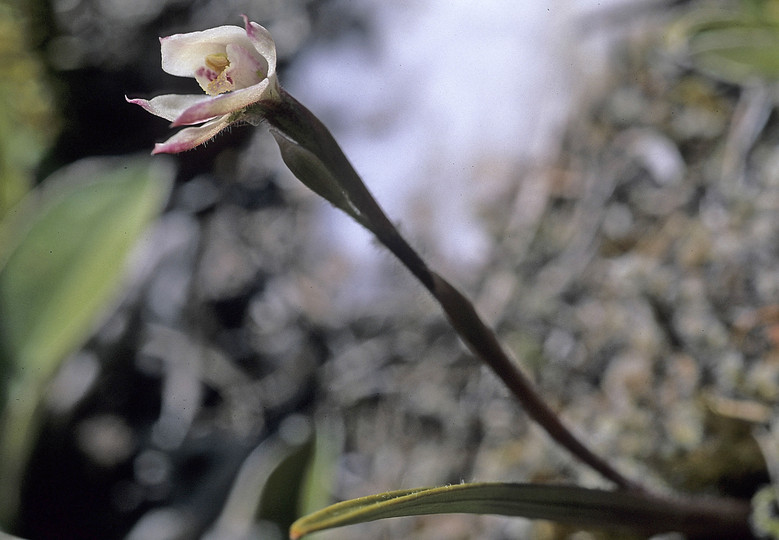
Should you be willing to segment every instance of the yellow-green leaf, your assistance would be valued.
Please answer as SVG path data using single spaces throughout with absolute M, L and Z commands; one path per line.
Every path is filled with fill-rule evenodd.
M 755 14 L 750 11 L 695 10 L 676 22 L 669 31 L 669 43 L 679 56 L 685 59 L 698 69 L 718 79 L 735 84 L 745 84 L 755 80 L 770 81 L 779 80 L 779 22 L 774 18 Z
M 699 534 L 711 527 L 719 533 L 732 530 L 736 535 L 745 531 L 748 508 L 735 507 L 732 516 L 729 510 L 711 512 L 695 505 L 691 506 L 641 493 L 608 491 L 574 486 L 506 483 L 474 483 L 431 488 L 424 488 L 394 491 L 346 501 L 335 504 L 297 520 L 290 528 L 290 538 L 295 539 L 316 531 L 386 518 L 451 513 L 491 514 L 549 520 L 589 528 L 615 528 L 648 534 L 672 531 Z
M 171 176 L 169 168 L 146 159 L 122 160 L 84 160 L 54 174 L 16 210 L 11 212 L 0 237 L 0 337 L 5 353 L 19 366 L 45 374 L 51 371 L 53 365 L 81 342 L 94 323 L 94 319 L 114 293 L 119 283 L 126 257 L 150 219 L 157 214 L 169 191 Z
M 30 438 L 35 431 L 35 410 L 46 384 L 61 361 L 85 340 L 119 288 L 126 258 L 142 232 L 164 203 L 170 190 L 173 171 L 163 162 L 144 157 L 136 159 L 107 158 L 83 160 L 55 173 L 10 211 L 0 226 L 0 413 L 0 501 L 0 519 L 7 521 L 11 518 Z

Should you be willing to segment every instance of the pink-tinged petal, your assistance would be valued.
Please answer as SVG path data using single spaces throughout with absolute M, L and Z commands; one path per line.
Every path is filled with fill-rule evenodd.
M 277 58 L 275 43 L 270 33 L 262 26 L 256 23 L 250 21 L 246 15 L 241 15 L 245 23 L 245 31 L 246 35 L 251 41 L 256 51 L 264 58 L 268 65 L 266 76 L 269 78 L 275 77 Z
M 264 62 L 259 61 L 252 54 L 257 55 L 255 50 L 250 51 L 238 44 L 228 44 L 226 48 L 226 53 L 229 60 L 229 67 L 225 70 L 225 74 L 231 81 L 234 85 L 234 89 L 240 89 L 255 85 L 262 81 L 266 77 L 267 67 Z
M 141 98 L 132 99 L 125 96 L 127 102 L 141 106 L 145 110 L 155 115 L 166 119 L 172 122 L 177 118 L 186 110 L 200 102 L 209 98 L 207 96 L 197 95 L 184 95 L 168 94 L 155 97 L 150 100 L 140 99 Z
M 208 141 L 231 124 L 226 117 L 220 117 L 197 127 L 191 127 L 183 129 L 164 142 L 155 144 L 152 154 L 167 153 L 179 153 L 193 148 Z
M 202 89 L 207 93 L 209 93 L 209 84 L 213 81 L 219 78 L 219 73 L 211 69 L 207 66 L 203 65 L 194 72 L 194 77 Z
M 225 53 L 227 44 L 231 43 L 238 44 L 248 49 L 255 50 L 254 44 L 247 36 L 245 30 L 237 26 L 227 25 L 201 31 L 179 34 L 161 38 L 162 69 L 172 75 L 192 77 L 196 70 L 204 66 L 204 60 L 208 55 Z
M 193 124 L 218 116 L 225 115 L 239 111 L 244 108 L 263 99 L 272 92 L 271 81 L 264 79 L 259 83 L 250 87 L 209 98 L 195 104 L 182 112 L 180 116 L 173 121 L 173 126 Z

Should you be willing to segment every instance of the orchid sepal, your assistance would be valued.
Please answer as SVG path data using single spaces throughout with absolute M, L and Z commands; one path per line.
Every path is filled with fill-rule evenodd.
M 179 131 L 163 143 L 156 143 L 154 148 L 151 154 L 170 153 L 180 153 L 194 148 L 212 139 L 220 132 L 226 128 L 232 123 L 228 117 L 214 119 L 199 126 L 188 127 Z

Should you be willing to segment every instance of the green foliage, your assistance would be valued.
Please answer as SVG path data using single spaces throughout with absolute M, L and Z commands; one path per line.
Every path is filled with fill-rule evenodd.
M 779 499 L 777 496 L 778 487 L 774 486 L 765 486 L 758 491 L 753 498 L 753 512 L 751 520 L 756 532 L 762 537 L 769 538 L 779 538 Z
M 116 290 L 127 254 L 166 198 L 169 187 L 169 171 L 158 166 L 152 167 L 146 159 L 133 161 L 85 161 L 71 166 L 53 175 L 42 189 L 33 194 L 6 222 L 0 252 L 0 339 L 6 352 L 20 367 L 43 374 L 49 373 L 56 362 L 81 342 L 94 323 L 94 318 Z
M 296 518 L 313 512 L 327 505 L 332 499 L 332 486 L 335 476 L 336 464 L 342 447 L 344 435 L 341 429 L 333 422 L 321 422 L 316 425 L 310 458 L 305 468 L 305 473 L 299 494 L 297 499 Z
M 208 538 L 241 537 L 246 536 L 261 523 L 268 524 L 279 534 L 288 529 L 294 520 L 302 514 L 321 507 L 330 500 L 332 478 L 340 444 L 340 432 L 329 424 L 319 425 L 313 432 L 308 420 L 299 414 L 285 419 L 284 436 L 278 434 L 264 441 L 245 459 L 231 489 L 230 494 Z
M 271 131 L 279 146 L 283 160 L 293 174 L 313 191 L 357 221 L 362 223 L 359 210 L 355 208 L 349 198 L 349 194 L 338 181 L 333 172 L 328 168 L 327 164 L 312 152 L 280 132 L 274 130 Z
M 668 36 L 670 44 L 678 56 L 688 61 L 696 68 L 718 79 L 735 84 L 746 84 L 756 80 L 772 81 L 779 79 L 779 3 L 775 0 L 751 0 L 735 4 L 730 10 L 703 8 L 694 9 L 677 21 L 671 28 Z
M 312 456 L 313 444 L 313 438 L 299 446 L 291 448 L 290 451 L 271 473 L 264 486 L 257 517 L 260 519 L 272 522 L 278 525 L 280 530 L 286 530 L 296 519 L 305 476 L 303 473 Z
M 120 285 L 127 256 L 148 224 L 157 214 L 167 197 L 171 184 L 171 170 L 160 163 L 144 158 L 132 160 L 106 159 L 83 160 L 55 173 L 11 211 L 0 227 L 0 369 L 5 386 L 0 389 L 0 405 L 6 404 L 0 431 L 0 479 L 0 498 L 6 503 L 13 498 L 30 436 L 33 432 L 34 412 L 48 381 L 61 361 L 84 341 Z M 10 504 L 2 508 L 7 514 Z
M 576 486 L 505 483 L 473 483 L 447 486 L 393 491 L 346 501 L 332 505 L 298 520 L 290 527 L 290 537 L 296 539 L 316 531 L 387 518 L 449 513 L 489 514 L 549 520 L 585 528 L 614 529 L 648 534 L 679 530 L 702 535 L 711 522 L 700 522 L 696 531 L 697 517 L 672 501 L 655 499 L 642 493 L 591 489 Z
M 10 207 L 20 200 L 31 184 L 32 173 L 42 155 L 58 131 L 54 111 L 53 98 L 45 80 L 42 64 L 31 50 L 25 32 L 26 26 L 20 11 L 7 4 L 0 3 L 0 61 L 3 67 L 3 75 L 0 79 L 0 163 L 0 220 Z
M 336 438 L 332 429 L 323 425 L 312 432 L 307 441 L 301 444 L 288 446 L 282 457 L 275 465 L 262 486 L 261 494 L 254 519 L 275 523 L 280 531 L 286 531 L 301 514 L 320 507 L 330 496 L 332 473 L 337 455 L 334 446 Z

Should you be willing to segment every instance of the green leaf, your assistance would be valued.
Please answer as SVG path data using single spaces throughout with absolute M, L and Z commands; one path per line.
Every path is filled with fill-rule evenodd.
M 32 36 L 36 21 L 24 14 L 33 10 L 23 8 L 21 2 L 0 2 L 0 56 L 3 60 L 3 76 L 0 80 L 0 101 L 4 105 L 0 109 L 0 218 L 23 197 L 31 185 L 34 172 L 43 154 L 58 133 L 60 122 L 56 116 L 52 89 L 47 81 L 46 69 L 38 52 L 31 45 L 35 40 Z
M 750 519 L 756 532 L 760 538 L 779 538 L 779 513 L 777 510 L 779 502 L 779 485 L 766 485 L 757 491 L 753 497 L 752 502 L 753 512 Z
M 299 499 L 296 517 L 310 513 L 326 505 L 331 501 L 333 486 L 336 474 L 336 466 L 343 444 L 344 434 L 342 425 L 331 419 L 323 419 L 316 423 L 314 434 L 312 457 L 307 465 Z
M 332 505 L 302 518 L 293 523 L 290 529 L 290 538 L 296 539 L 313 532 L 348 525 L 395 517 L 451 513 L 491 514 L 549 520 L 589 528 L 616 528 L 649 534 L 676 530 L 697 533 L 705 532 L 705 527 L 713 526 L 711 520 L 703 519 L 699 508 L 685 507 L 672 501 L 634 492 L 618 492 L 584 488 L 575 486 L 504 483 L 473 483 L 431 488 L 424 488 L 394 491 L 346 501 Z
M 290 454 L 296 452 L 299 447 L 291 447 L 277 436 L 265 440 L 250 453 L 244 460 L 234 480 L 227 499 L 218 518 L 216 519 L 212 528 L 203 538 L 238 538 L 249 535 L 255 522 L 258 511 L 260 507 L 265 487 L 269 478 L 280 464 L 284 462 Z
M 669 32 L 669 43 L 680 56 L 684 56 L 698 69 L 718 79 L 735 84 L 743 84 L 755 79 L 770 81 L 779 79 L 779 23 L 775 18 L 753 13 L 749 10 L 740 11 L 696 10 L 674 24 Z
M 712 30 L 698 34 L 690 40 L 689 49 L 693 62 L 702 70 L 711 73 L 724 80 L 740 84 L 753 79 L 776 80 L 779 76 L 779 26 L 760 28 L 741 28 L 737 27 Z
M 341 432 L 331 422 L 322 422 L 312 432 L 310 421 L 302 416 L 294 414 L 283 421 L 281 432 L 265 440 L 248 455 L 237 474 L 229 495 L 220 515 L 206 538 L 235 538 L 247 536 L 253 530 L 262 530 L 269 526 L 280 533 L 288 528 L 301 513 L 299 508 L 324 500 L 317 508 L 327 503 L 331 489 L 334 464 L 341 441 Z
M 314 446 L 314 439 L 310 438 L 306 443 L 290 448 L 289 452 L 285 457 L 275 468 L 269 476 L 263 487 L 262 494 L 256 518 L 272 522 L 278 525 L 281 531 L 288 528 L 297 516 L 297 510 L 304 482 L 306 469 L 311 459 Z
M 10 519 L 30 439 L 35 430 L 35 411 L 46 384 L 62 360 L 84 342 L 118 291 L 127 257 L 142 232 L 162 207 L 171 187 L 172 171 L 164 162 L 144 157 L 136 159 L 91 159 L 78 162 L 55 173 L 10 212 L 0 226 L 0 382 L 0 408 L 5 403 L 0 431 L 0 493 L 2 520 Z
M 276 129 L 272 129 L 271 133 L 274 137 L 279 147 L 283 160 L 292 173 L 311 190 L 362 224 L 360 213 L 351 202 L 347 193 L 327 165 L 313 153 Z
M 152 164 L 149 159 L 132 160 L 92 160 L 82 161 L 52 175 L 3 225 L 3 232 L 0 236 L 0 340 L 7 356 L 26 370 L 48 375 L 59 360 L 79 345 L 93 327 L 96 317 L 115 293 L 120 282 L 127 255 L 151 219 L 156 216 L 170 189 L 171 171 L 159 163 Z

